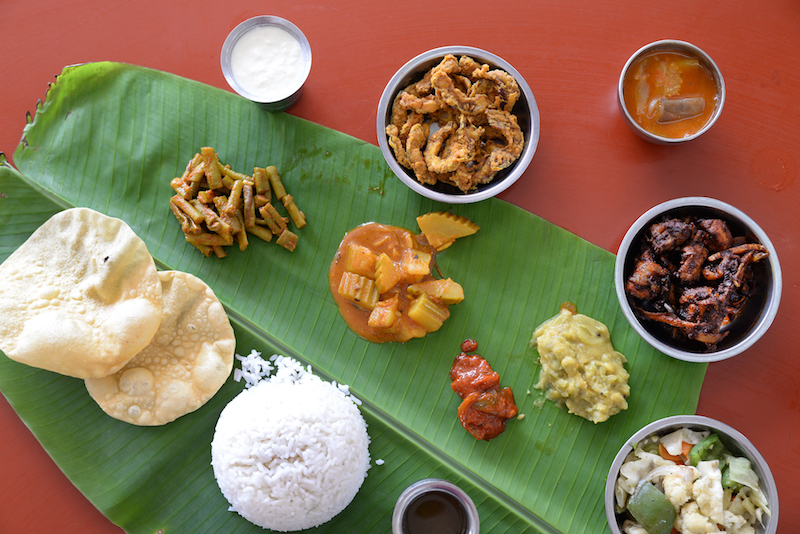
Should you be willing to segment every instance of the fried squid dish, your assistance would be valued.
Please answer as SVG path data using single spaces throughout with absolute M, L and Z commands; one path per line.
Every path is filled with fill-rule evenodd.
M 419 81 L 408 86 L 397 95 L 393 103 L 390 126 L 385 127 L 389 142 L 399 163 L 414 172 L 420 183 L 432 185 L 441 182 L 452 185 L 466 193 L 492 180 L 499 171 L 508 167 L 519 158 L 525 143 L 524 136 L 512 111 L 521 94 L 517 81 L 502 69 L 490 69 L 488 64 L 480 64 L 471 57 L 447 55 Z
M 727 336 L 730 323 L 739 316 L 755 288 L 753 265 L 769 255 L 769 251 L 758 243 L 747 243 L 745 236 L 734 237 L 724 220 L 688 217 L 683 219 L 667 219 L 652 225 L 649 229 L 641 252 L 636 261 L 633 272 L 626 281 L 626 292 L 640 318 L 665 324 L 675 336 L 691 339 L 705 344 L 707 350 L 714 350 L 719 342 Z

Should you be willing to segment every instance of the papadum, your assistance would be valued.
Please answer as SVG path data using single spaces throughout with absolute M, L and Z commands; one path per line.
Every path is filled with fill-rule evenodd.
M 161 284 L 154 262 L 143 241 L 122 221 L 86 208 L 74 208 L 57 213 L 36 230 L 25 242 L 0 265 L 0 348 L 9 358 L 28 365 L 83 379 L 105 376 L 115 372 L 149 344 L 160 324 L 162 305 Z
M 203 281 L 191 274 L 175 271 L 163 271 L 159 273 L 163 287 L 163 310 L 160 326 L 151 343 L 120 370 L 107 377 L 89 379 L 85 381 L 88 392 L 105 412 L 113 417 L 133 424 L 145 426 L 163 425 L 199 408 L 213 396 L 227 379 L 232 370 L 235 347 L 234 334 L 225 310 L 212 291 Z

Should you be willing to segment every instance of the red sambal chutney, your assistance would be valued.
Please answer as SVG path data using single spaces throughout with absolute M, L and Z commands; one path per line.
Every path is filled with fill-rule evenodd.
M 451 388 L 463 399 L 458 409 L 459 421 L 466 430 L 477 439 L 489 440 L 498 436 L 505 430 L 506 420 L 517 416 L 519 410 L 515 404 L 512 390 L 508 387 L 500 388 L 500 375 L 493 371 L 488 361 L 479 355 L 466 353 L 477 350 L 477 342 L 470 339 L 464 341 L 461 346 L 462 351 L 455 359 L 450 371 Z

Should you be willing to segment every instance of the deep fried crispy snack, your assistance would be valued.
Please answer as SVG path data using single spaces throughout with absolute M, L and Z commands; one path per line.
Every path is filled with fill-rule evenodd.
M 394 98 L 390 123 L 386 128 L 389 143 L 400 165 L 412 170 L 419 181 L 424 184 L 448 183 L 467 193 L 481 184 L 490 182 L 498 172 L 510 166 L 521 155 L 525 142 L 523 133 L 512 110 L 521 95 L 517 81 L 505 71 L 480 64 L 468 55 L 457 59 L 452 55 L 447 55 L 419 81 L 409 85 Z
M 213 147 L 204 147 L 189 162 L 182 176 L 173 179 L 170 184 L 177 193 L 170 200 L 170 208 L 180 224 L 188 242 L 197 248 L 206 256 L 213 254 L 221 258 L 227 256 L 223 248 L 236 243 L 242 252 L 249 245 L 247 233 L 269 242 L 274 235 L 283 236 L 275 242 L 291 251 L 296 247 L 297 235 L 287 230 L 287 225 L 291 220 L 298 229 L 306 225 L 305 215 L 297 206 L 292 196 L 288 194 L 275 167 L 255 168 L 252 177 L 232 170 L 229 166 L 221 164 Z M 290 217 L 283 217 L 271 204 L 272 193 L 282 202 Z

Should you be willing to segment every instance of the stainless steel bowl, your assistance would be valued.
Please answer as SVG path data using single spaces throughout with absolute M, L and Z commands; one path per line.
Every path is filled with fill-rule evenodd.
M 701 363 L 719 361 L 739 354 L 754 344 L 769 328 L 777 314 L 782 290 L 782 276 L 776 250 L 764 231 L 748 216 L 740 210 L 719 200 L 705 197 L 686 197 L 668 201 L 651 208 L 635 221 L 622 240 L 616 258 L 614 276 L 616 292 L 623 313 L 634 329 L 652 346 L 663 353 L 681 360 Z M 666 216 L 678 218 L 688 216 L 723 219 L 729 226 L 734 236 L 743 235 L 751 242 L 762 243 L 769 251 L 769 257 L 753 265 L 756 291 L 745 306 L 742 314 L 730 324 L 727 336 L 717 345 L 717 349 L 706 353 L 704 344 L 694 341 L 674 338 L 668 329 L 653 321 L 644 321 L 638 317 L 625 290 L 625 283 L 633 270 L 640 246 L 650 225 Z
M 459 505 L 464 526 L 463 534 L 480 534 L 480 523 L 477 509 L 471 498 L 461 488 L 450 482 L 442 479 L 430 478 L 417 481 L 404 490 L 396 502 L 392 519 L 392 534 L 409 534 L 408 529 L 404 527 L 404 518 L 415 500 L 431 493 L 442 493 L 448 495 Z M 428 512 L 437 512 L 427 514 L 431 520 L 435 520 L 435 515 L 443 515 L 440 504 Z M 428 529 L 434 529 L 434 525 L 429 525 Z
M 710 129 L 720 116 L 725 102 L 726 95 L 725 84 L 720 69 L 710 56 L 698 47 L 685 41 L 668 39 L 654 42 L 646 45 L 639 49 L 628 59 L 621 72 L 618 84 L 618 102 L 621 113 L 626 123 L 639 137 L 656 144 L 669 145 L 679 144 L 687 142 L 698 137 Z M 714 111 L 709 119 L 701 129 L 693 134 L 685 137 L 675 138 L 664 137 L 648 131 L 637 122 L 625 105 L 623 89 L 624 82 L 633 63 L 643 56 L 658 51 L 674 51 L 683 52 L 698 58 L 703 66 L 710 72 L 716 84 L 717 90 L 717 104 Z
M 628 439 L 619 451 L 609 469 L 604 494 L 606 516 L 611 534 L 622 534 L 618 516 L 615 512 L 615 485 L 622 464 L 635 445 L 651 435 L 665 435 L 682 427 L 687 427 L 698 431 L 709 430 L 718 435 L 725 446 L 735 455 L 747 458 L 759 478 L 761 488 L 767 497 L 771 515 L 765 518 L 763 527 L 757 523 L 756 530 L 757 534 L 776 534 L 779 516 L 779 503 L 777 489 L 773 476 L 767 463 L 752 443 L 742 434 L 728 425 L 711 418 L 693 415 L 677 415 L 658 420 L 645 426 Z
M 288 20 L 275 16 L 264 15 L 250 18 L 242 22 L 231 31 L 224 42 L 221 52 L 220 59 L 221 68 L 224 76 L 229 85 L 240 95 L 254 102 L 258 103 L 264 108 L 270 111 L 282 111 L 288 109 L 300 98 L 304 84 L 310 72 L 312 60 L 311 48 L 308 40 L 301 30 Z M 251 93 L 238 81 L 232 71 L 231 58 L 234 47 L 241 38 L 250 31 L 256 28 L 273 26 L 284 30 L 294 37 L 300 45 L 302 56 L 302 81 L 299 86 L 290 88 L 291 93 L 279 99 L 266 98 L 262 95 Z
M 510 64 L 498 56 L 482 49 L 466 46 L 447 46 L 427 51 L 413 58 L 399 69 L 388 82 L 379 101 L 377 113 L 377 139 L 383 155 L 394 174 L 410 188 L 423 196 L 438 201 L 453 204 L 478 202 L 492 197 L 505 190 L 520 178 L 529 165 L 538 145 L 540 126 L 539 110 L 532 91 L 520 73 Z M 519 158 L 509 167 L 499 172 L 490 183 L 481 185 L 475 190 L 465 194 L 453 186 L 441 183 L 434 185 L 424 185 L 419 182 L 412 171 L 399 164 L 388 142 L 386 127 L 390 122 L 393 102 L 397 94 L 410 84 L 421 79 L 425 73 L 436 65 L 449 53 L 457 57 L 466 55 L 483 64 L 488 64 L 492 68 L 500 68 L 515 78 L 521 90 L 521 96 L 512 111 L 517 117 L 525 139 L 525 146 Z

